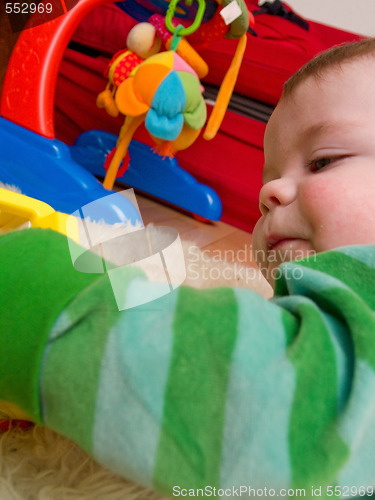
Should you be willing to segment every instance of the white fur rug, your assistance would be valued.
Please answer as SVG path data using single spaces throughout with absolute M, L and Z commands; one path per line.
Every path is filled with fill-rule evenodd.
M 99 465 L 77 446 L 70 441 L 45 428 L 34 427 L 27 431 L 13 430 L 0 434 L 0 500 L 151 500 L 163 498 L 148 490 L 122 479 Z M 271 288 L 255 269 L 241 266 L 232 262 L 219 261 L 216 256 L 210 256 L 207 252 L 203 255 L 193 242 L 183 242 L 183 248 L 187 272 L 187 276 L 184 284 L 199 288 L 205 288 L 224 285 L 250 288 L 257 291 L 267 298 L 271 296 Z

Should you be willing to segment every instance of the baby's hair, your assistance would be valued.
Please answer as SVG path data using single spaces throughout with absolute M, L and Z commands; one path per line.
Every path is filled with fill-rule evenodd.
M 319 77 L 326 70 L 333 67 L 339 67 L 341 63 L 368 55 L 375 55 L 375 38 L 370 38 L 362 40 L 339 45 L 320 53 L 303 66 L 285 82 L 283 89 L 282 97 L 286 97 L 291 95 L 296 87 L 310 76 Z

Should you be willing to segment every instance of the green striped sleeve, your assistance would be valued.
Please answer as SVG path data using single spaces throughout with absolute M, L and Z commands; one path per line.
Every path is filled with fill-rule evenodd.
M 7 234 L 0 237 L 0 399 L 18 404 L 36 423 L 42 421 L 39 387 L 39 374 L 44 351 L 51 328 L 61 312 L 78 293 L 97 279 L 96 275 L 82 273 L 75 271 L 72 265 L 66 237 L 51 230 L 28 229 Z
M 102 279 L 87 288 L 73 300 L 64 312 L 58 319 L 51 332 L 44 355 L 42 375 L 40 383 L 43 405 L 43 422 L 62 434 L 77 442 L 88 452 L 92 452 L 93 444 L 92 439 L 97 401 L 98 386 L 104 350 L 110 328 L 116 322 L 118 311 L 114 304 L 113 292 L 107 279 Z M 60 411 L 64 407 L 68 411 Z
M 209 291 L 198 291 L 182 287 L 179 292 L 178 303 L 173 325 L 174 337 L 169 373 L 164 402 L 164 411 L 157 457 L 154 473 L 154 485 L 162 491 L 171 491 L 173 486 L 177 484 L 186 488 L 203 487 L 207 484 L 218 485 L 219 481 L 223 430 L 227 390 L 232 355 L 237 335 L 237 302 L 233 290 L 222 288 Z
M 141 306 L 118 311 L 108 276 L 99 278 L 67 271 L 69 256 L 66 241 L 47 232 L 34 232 L 8 239 L 9 245 L 14 241 L 14 257 L 6 257 L 12 246 L 0 245 L 0 250 L 14 267 L 13 271 L 3 271 L 8 284 L 14 275 L 16 286 L 3 293 L 2 313 L 0 398 L 12 397 L 14 402 L 44 419 L 47 424 L 75 440 L 105 465 L 118 473 L 164 492 L 173 493 L 173 487 L 192 489 L 210 487 L 229 488 L 243 485 L 272 489 L 305 488 L 308 496 L 312 486 L 370 486 L 373 481 L 375 438 L 375 407 L 372 402 L 375 389 L 375 256 L 374 247 L 348 247 L 282 265 L 274 299 L 267 301 L 248 290 L 225 288 L 200 291 L 181 287 L 158 299 Z M 144 295 L 146 288 L 159 286 L 124 274 L 124 300 L 131 302 L 133 296 Z M 34 278 L 30 270 L 33 261 L 42 275 Z M 26 253 L 16 248 L 23 241 L 30 243 Z M 23 286 L 21 272 L 25 273 L 26 291 L 16 295 Z M 25 304 L 26 316 L 13 315 Z M 55 258 L 40 251 L 48 246 Z M 28 293 L 36 298 L 30 307 Z M 20 273 L 16 264 L 23 259 Z

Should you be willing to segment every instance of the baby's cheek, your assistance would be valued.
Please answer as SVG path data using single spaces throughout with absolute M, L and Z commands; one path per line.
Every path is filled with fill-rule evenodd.
M 264 231 L 263 224 L 265 218 L 261 217 L 256 224 L 253 231 L 251 244 L 252 248 L 252 253 L 256 263 L 260 270 L 263 270 L 267 265 L 267 253 L 265 247 L 264 249 L 262 243 L 264 235 Z
M 257 259 L 261 249 L 260 238 L 261 240 L 260 236 L 263 232 L 263 225 L 262 220 L 258 220 L 258 221 L 255 226 L 252 234 L 252 238 L 251 243 L 253 255 L 258 265 Z
M 300 189 L 300 209 L 305 221 L 309 223 L 312 230 L 312 241 L 316 251 L 322 251 L 346 245 L 356 244 L 371 243 L 370 227 L 367 203 L 364 198 L 359 203 L 359 187 L 354 180 L 352 183 L 344 182 L 337 176 L 321 175 L 317 174 Z
M 334 214 L 340 201 L 340 189 L 338 185 L 337 179 L 328 179 L 317 175 L 302 186 L 300 190 L 300 207 L 303 214 L 313 225 L 320 224 L 327 220 L 330 216 Z

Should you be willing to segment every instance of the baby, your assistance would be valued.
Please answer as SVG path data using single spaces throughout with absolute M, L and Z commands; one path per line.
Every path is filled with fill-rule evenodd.
M 275 286 L 275 296 L 269 302 L 250 290 L 223 288 L 201 291 L 181 287 L 151 303 L 118 312 L 107 275 L 82 274 L 73 269 L 66 238 L 54 232 L 28 229 L 7 235 L 0 239 L 0 273 L 3 285 L 0 291 L 0 399 L 16 404 L 34 421 L 47 425 L 74 440 L 107 467 L 144 485 L 173 496 L 360 496 L 372 494 L 375 481 L 375 245 L 375 121 L 375 40 L 370 40 L 328 51 L 304 67 L 289 82 L 266 130 L 264 182 L 260 195 L 261 218 L 254 232 L 255 253 L 263 273 Z M 141 277 L 128 275 L 124 281 L 125 296 L 141 295 L 152 285 Z
M 375 76 L 375 41 L 370 39 L 356 44 L 338 47 L 315 58 L 306 65 L 287 82 L 281 99 L 267 126 L 264 144 L 265 162 L 262 188 L 260 194 L 260 210 L 262 215 L 254 231 L 253 240 L 259 265 L 268 279 L 273 282 L 275 270 L 281 262 L 351 244 L 375 244 L 375 198 L 372 193 L 375 186 L 375 93 L 371 91 Z

